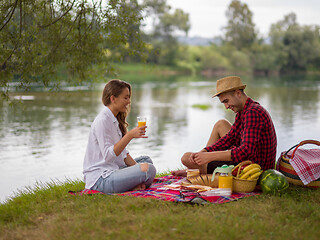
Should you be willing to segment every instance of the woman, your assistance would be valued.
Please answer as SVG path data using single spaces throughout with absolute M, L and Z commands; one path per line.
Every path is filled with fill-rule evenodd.
M 123 192 L 131 190 L 142 190 L 149 187 L 152 183 L 156 173 L 156 170 L 149 157 L 141 157 L 134 160 L 126 149 L 126 147 L 133 138 L 146 138 L 145 131 L 146 126 L 137 127 L 127 132 L 128 123 L 125 121 L 129 111 L 131 94 L 131 87 L 129 83 L 116 79 L 108 82 L 103 90 L 102 101 L 105 106 L 103 110 L 96 117 L 91 126 L 83 167 L 84 180 L 86 189 L 97 190 L 106 193 L 114 193 Z

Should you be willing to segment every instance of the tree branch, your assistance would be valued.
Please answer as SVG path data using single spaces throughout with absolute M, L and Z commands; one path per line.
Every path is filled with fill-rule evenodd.
M 48 55 L 49 56 L 55 52 L 63 41 L 67 38 L 74 26 L 79 16 L 80 15 L 77 15 L 73 22 L 72 26 L 69 28 L 69 30 L 65 36 L 58 42 L 56 46 L 53 47 Z
M 11 14 L 8 19 L 0 29 L 1 32 L 2 30 L 10 21 L 15 11 L 18 1 L 19 0 L 16 0 L 16 1 L 13 8 L 11 12 Z M 9 14 L 5 17 L 6 18 Z
M 19 35 L 20 33 L 19 38 L 21 38 L 22 34 L 22 24 L 23 26 L 22 21 L 22 0 L 20 0 L 20 26 Z
M 16 50 L 19 44 L 19 42 L 18 40 L 12 51 L 5 61 L 1 64 L 0 69 L 0 71 L 3 70 L 7 69 L 6 68 L 6 64 L 10 59 Z
M 46 25 L 42 25 L 38 26 L 41 28 L 45 28 L 50 26 L 54 24 L 64 17 L 64 16 L 70 12 L 73 7 L 76 0 L 74 0 L 69 9 L 59 17 L 50 23 Z

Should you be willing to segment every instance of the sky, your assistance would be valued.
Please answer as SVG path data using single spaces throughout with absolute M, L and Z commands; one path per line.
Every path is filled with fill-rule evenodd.
M 241 0 L 242 3 L 246 3 L 253 14 L 253 21 L 259 31 L 260 35 L 265 37 L 268 35 L 271 24 L 275 23 L 283 19 L 285 15 L 294 12 L 297 16 L 297 22 L 301 25 L 320 25 L 320 0 Z M 223 34 L 222 27 L 226 26 L 227 20 L 225 13 L 232 0 L 167 0 L 167 4 L 171 6 L 174 9 L 181 8 L 184 12 L 189 13 L 189 19 L 191 23 L 191 28 L 188 34 L 191 38 L 196 36 L 210 38 L 221 35 Z

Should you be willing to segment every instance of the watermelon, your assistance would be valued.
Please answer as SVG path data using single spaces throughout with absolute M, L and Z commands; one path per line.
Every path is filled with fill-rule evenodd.
M 270 194 L 280 193 L 287 189 L 289 186 L 289 184 L 286 178 L 283 174 L 278 171 L 274 169 L 270 169 L 265 171 L 264 171 L 260 177 L 259 182 L 260 185 L 263 192 L 264 193 L 272 193 Z

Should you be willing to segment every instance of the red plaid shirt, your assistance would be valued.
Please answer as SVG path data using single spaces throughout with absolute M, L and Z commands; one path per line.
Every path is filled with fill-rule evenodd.
M 258 163 L 262 168 L 264 170 L 270 169 L 275 167 L 275 163 L 277 143 L 275 129 L 273 123 L 269 114 L 258 102 L 254 102 L 251 98 L 248 98 L 245 104 L 243 111 L 236 114 L 235 121 L 228 133 L 211 146 L 205 148 L 207 152 L 226 150 L 231 149 L 231 158 L 233 162 L 238 163 L 245 160 L 250 160 L 255 163 Z

